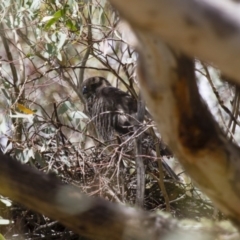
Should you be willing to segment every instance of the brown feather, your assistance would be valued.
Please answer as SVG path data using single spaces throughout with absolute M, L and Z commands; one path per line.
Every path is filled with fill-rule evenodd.
M 85 80 L 82 85 L 82 92 L 86 100 L 87 108 L 90 117 L 93 121 L 99 136 L 99 137 L 105 141 L 109 141 L 115 139 L 117 133 L 121 136 L 126 135 L 124 136 L 130 137 L 134 132 L 134 131 L 139 124 L 135 118 L 137 113 L 137 102 L 132 96 L 125 92 L 117 88 L 111 86 L 111 84 L 105 78 L 101 77 L 93 77 Z M 144 131 L 143 136 L 143 140 L 142 144 L 145 149 L 145 152 L 150 151 L 146 149 L 155 150 L 155 144 L 152 136 Z M 170 150 L 166 146 L 161 140 L 160 142 L 160 151 L 162 155 L 166 155 L 171 154 Z M 163 165 L 168 174 L 175 179 L 179 179 L 176 175 L 167 164 L 163 161 Z

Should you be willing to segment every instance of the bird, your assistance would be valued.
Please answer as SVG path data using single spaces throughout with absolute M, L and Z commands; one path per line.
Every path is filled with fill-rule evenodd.
M 96 77 L 91 77 L 84 80 L 81 86 L 83 96 L 86 102 L 87 113 L 94 124 L 99 138 L 107 142 L 116 139 L 116 135 L 117 136 L 123 137 L 124 140 L 132 136 L 136 131 L 136 127 L 139 123 L 136 118 L 137 114 L 137 100 L 128 93 L 123 91 L 119 88 L 113 87 L 109 81 L 103 77 L 99 76 L 94 76 Z M 155 145 L 152 135 L 144 132 L 142 137 L 143 141 L 143 146 L 151 146 L 151 148 L 155 150 Z M 163 167 L 168 175 L 177 181 L 179 178 L 165 161 L 163 161 Z M 160 151 L 161 155 L 169 155 L 172 153 L 165 144 L 160 140 Z

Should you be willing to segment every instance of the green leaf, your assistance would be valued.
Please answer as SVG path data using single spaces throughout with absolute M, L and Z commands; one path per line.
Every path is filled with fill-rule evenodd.
M 75 108 L 75 103 L 74 105 L 71 101 L 67 101 L 64 103 L 68 106 L 69 110 L 71 108 Z
M 67 28 L 71 31 L 77 31 L 78 29 L 74 23 L 70 20 L 68 19 L 66 22 L 66 24 Z
M 30 58 L 34 56 L 32 53 L 27 53 L 26 56 L 26 58 Z
M 62 104 L 61 105 L 58 109 L 58 114 L 61 115 L 68 111 L 69 109 L 69 107 L 65 102 Z
M 0 236 L 0 240 L 5 240 L 5 239 L 1 233 Z
M 44 29 L 47 30 L 54 24 L 58 21 L 59 18 L 53 18 L 51 19 L 45 24 Z
M 58 11 L 53 14 L 55 15 L 53 15 L 55 19 L 58 19 L 64 16 L 64 10 L 60 9 L 62 10 L 58 10 Z
M 55 54 L 55 50 L 52 44 L 47 43 L 46 46 L 46 50 L 51 56 L 54 52 Z

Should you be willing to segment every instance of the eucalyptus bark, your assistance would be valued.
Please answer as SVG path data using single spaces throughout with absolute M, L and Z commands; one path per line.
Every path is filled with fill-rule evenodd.
M 240 13 L 240 4 L 229 0 L 224 1 L 212 0 L 180 0 L 147 0 L 109 0 L 120 13 L 123 18 L 125 18 L 132 27 L 134 31 L 137 30 L 146 35 L 151 35 L 163 40 L 176 49 L 181 51 L 189 56 L 197 57 L 202 60 L 212 63 L 223 71 L 227 75 L 233 78 L 236 83 L 240 83 L 240 73 L 239 69 L 240 63 Z
M 6 196 L 20 203 L 33 210 L 37 211 L 57 220 L 77 233 L 95 240 L 144 240 L 149 239 L 153 240 L 170 239 L 185 239 L 189 236 L 194 236 L 195 239 L 224 239 L 225 236 L 229 240 L 234 240 L 240 238 L 235 229 L 227 225 L 225 227 L 220 225 L 206 222 L 200 224 L 198 228 L 192 227 L 197 223 L 188 221 L 187 224 L 183 222 L 179 222 L 167 215 L 161 214 L 157 215 L 121 205 L 111 203 L 105 200 L 98 198 L 91 198 L 81 193 L 79 188 L 70 185 L 64 184 L 53 175 L 47 175 L 40 172 L 11 158 L 0 153 L 0 194 Z M 186 232 L 186 225 L 188 230 Z
M 128 21 L 138 37 L 139 42 L 138 49 L 140 54 L 139 67 L 139 75 L 143 92 L 148 106 L 158 126 L 163 138 L 173 151 L 188 172 L 202 190 L 212 199 L 215 204 L 239 226 L 240 222 L 240 197 L 239 193 L 240 187 L 240 149 L 224 137 L 219 127 L 202 101 L 198 92 L 194 71 L 194 63 L 193 58 L 196 56 L 202 60 L 213 62 L 225 73 L 234 78 L 233 82 L 240 83 L 240 23 L 239 6 L 229 1 L 219 3 L 218 1 L 164 0 L 152 0 L 148 1 L 140 0 L 127 1 L 111 0 L 114 5 L 123 17 Z M 189 57 L 182 55 L 187 53 Z

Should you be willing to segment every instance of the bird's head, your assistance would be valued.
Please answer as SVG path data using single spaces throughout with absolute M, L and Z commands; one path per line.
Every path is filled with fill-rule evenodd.
M 83 95 L 86 99 L 95 94 L 101 89 L 105 87 L 111 86 L 110 82 L 104 78 L 102 77 L 92 77 L 83 81 L 81 89 L 82 89 L 82 93 Z

